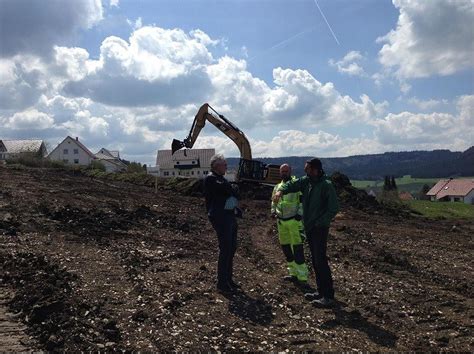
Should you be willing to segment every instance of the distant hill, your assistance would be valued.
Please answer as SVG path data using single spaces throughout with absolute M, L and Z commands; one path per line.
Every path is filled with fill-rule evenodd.
M 382 179 L 386 175 L 392 175 L 396 177 L 401 177 L 405 175 L 410 175 L 415 178 L 443 177 L 474 176 L 474 146 L 463 152 L 453 152 L 449 150 L 418 151 L 402 152 L 388 152 L 381 154 L 361 155 L 337 158 L 321 158 L 326 173 L 331 174 L 337 171 L 347 175 L 350 179 L 363 180 L 377 180 Z M 292 156 L 288 157 L 268 158 L 256 158 L 268 164 L 276 164 L 289 163 L 293 168 L 294 175 L 300 176 L 304 174 L 303 170 L 305 161 L 311 158 L 310 156 Z M 238 164 L 239 158 L 228 158 L 229 167 L 235 169 Z

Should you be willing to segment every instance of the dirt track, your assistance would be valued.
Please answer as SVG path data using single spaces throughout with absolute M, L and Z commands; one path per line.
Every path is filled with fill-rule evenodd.
M 369 213 L 349 207 L 344 208 L 333 224 L 328 248 L 334 276 L 338 306 L 333 309 L 318 309 L 309 304 L 295 285 L 282 282 L 284 260 L 278 245 L 273 221 L 268 217 L 268 201 L 244 199 L 245 218 L 239 222 L 240 243 L 235 262 L 235 278 L 244 285 L 241 292 L 225 297 L 214 291 L 214 280 L 217 247 L 214 234 L 205 216 L 202 198 L 183 196 L 162 188 L 156 196 L 152 189 L 124 183 L 100 181 L 64 172 L 34 169 L 14 170 L 0 167 L 0 261 L 2 265 L 1 286 L 15 294 L 8 307 L 26 326 L 26 332 L 38 342 L 29 342 L 30 348 L 75 350 L 80 349 L 182 350 L 229 349 L 252 350 L 473 350 L 473 273 L 472 263 L 474 222 L 432 221 L 414 217 L 409 218 L 371 209 Z M 0 344 L 8 333 L 1 331 Z M 16 350 L 13 342 L 6 350 Z

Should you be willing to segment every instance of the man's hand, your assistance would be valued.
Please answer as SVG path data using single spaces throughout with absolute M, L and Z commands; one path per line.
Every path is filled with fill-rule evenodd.
M 279 202 L 279 201 L 281 198 L 283 194 L 281 191 L 277 191 L 274 195 L 272 199 L 275 203 Z

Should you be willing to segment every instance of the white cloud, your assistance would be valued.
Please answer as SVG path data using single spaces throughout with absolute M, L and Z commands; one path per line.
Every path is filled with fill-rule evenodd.
M 68 83 L 64 89 L 65 93 L 74 96 L 89 97 L 96 101 L 111 105 L 124 106 L 134 106 L 160 104 L 164 103 L 173 106 L 189 102 L 201 101 L 207 96 L 211 88 L 205 69 L 208 64 L 212 62 L 213 58 L 205 45 L 213 45 L 213 41 L 201 31 L 196 30 L 188 34 L 178 29 L 168 30 L 157 27 L 146 26 L 137 30 L 131 35 L 129 42 L 117 37 L 109 37 L 104 40 L 100 49 L 100 59 L 96 61 L 88 61 L 93 70 L 81 80 Z
M 119 2 L 121 1 L 117 0 L 110 0 L 110 7 L 119 7 Z
M 418 109 L 426 111 L 427 110 L 432 110 L 441 106 L 449 104 L 448 103 L 447 99 L 439 100 L 431 99 L 427 100 L 423 100 L 416 98 L 418 97 L 413 97 L 408 100 L 409 101 L 407 102 L 411 104 L 418 108 Z
M 330 65 L 337 68 L 338 72 L 352 76 L 365 76 L 367 75 L 364 70 L 360 64 L 360 60 L 361 61 L 365 59 L 359 51 L 350 51 L 345 55 L 343 59 L 336 61 L 334 59 L 330 59 L 329 62 Z
M 65 43 L 72 37 L 77 30 L 91 28 L 103 18 L 103 13 L 101 0 L 66 1 L 60 0 L 50 0 L 46 1 L 26 0 L 14 1 L 8 0 L 1 3 L 0 20 L 1 25 L 0 38 L 1 47 L 0 56 L 11 57 L 20 53 L 31 53 L 41 55 L 49 55 L 54 45 Z
M 427 1 L 393 0 L 394 5 L 399 9 L 400 13 L 398 20 L 397 28 L 376 41 L 385 43 L 379 53 L 379 61 L 386 67 L 394 70 L 398 78 L 414 78 L 429 77 L 433 75 L 449 75 L 474 66 L 474 62 L 472 58 L 474 51 L 473 31 L 474 15 L 474 8 L 472 0 L 433 0 Z
M 143 27 L 142 20 L 142 19 L 143 18 L 139 17 L 134 21 L 127 19 L 127 23 L 131 26 L 133 30 L 136 30 L 142 27 Z
M 47 113 L 40 112 L 35 109 L 32 109 L 16 113 L 6 120 L 6 127 L 11 129 L 24 130 L 28 129 L 31 130 L 40 130 L 54 127 L 53 126 L 54 121 Z
M 429 148 L 431 149 L 445 147 L 449 145 L 461 150 L 471 146 L 474 139 L 474 132 L 472 128 L 474 121 L 473 117 L 474 109 L 474 96 L 462 96 L 457 101 L 458 114 L 454 115 L 446 113 L 417 114 L 409 112 L 404 112 L 397 114 L 389 114 L 383 119 L 372 122 L 376 128 L 375 134 L 379 142 L 395 149 L 402 150 Z

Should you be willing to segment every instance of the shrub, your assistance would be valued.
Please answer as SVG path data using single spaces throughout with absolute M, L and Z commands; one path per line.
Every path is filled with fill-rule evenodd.
M 101 162 L 97 160 L 92 160 L 89 166 L 89 169 L 102 171 L 105 172 L 106 170 L 106 169 L 105 165 Z

